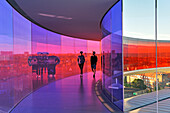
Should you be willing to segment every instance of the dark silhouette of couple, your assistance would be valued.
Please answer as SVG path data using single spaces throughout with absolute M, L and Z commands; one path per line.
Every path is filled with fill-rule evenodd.
M 80 51 L 80 55 L 78 57 L 78 59 L 77 59 L 80 70 L 80 77 L 84 76 L 83 75 L 83 68 L 85 60 L 85 58 L 83 54 L 83 51 Z M 95 55 L 95 51 L 93 51 L 93 54 L 90 59 L 91 63 L 91 68 L 93 72 L 93 76 L 95 79 L 96 70 L 97 60 L 97 56 Z

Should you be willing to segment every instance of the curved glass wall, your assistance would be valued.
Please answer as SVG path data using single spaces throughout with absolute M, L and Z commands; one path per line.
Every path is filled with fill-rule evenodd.
M 77 57 L 80 53 L 79 52 L 83 50 L 86 61 L 84 67 L 84 72 L 91 72 L 90 59 L 91 54 L 92 56 L 92 51 L 96 51 L 96 55 L 100 58 L 101 41 L 93 41 L 73 38 L 57 34 L 44 29 L 32 23 L 23 17 L 17 12 L 4 0 L 0 0 L 0 61 L 0 112 L 6 113 L 10 111 L 19 101 L 33 91 L 40 87 L 58 79 L 60 79 L 74 75 L 78 74 L 80 73 L 79 68 L 77 62 Z M 60 63 L 56 65 L 50 64 L 47 66 L 43 64 L 46 58 L 51 59 L 55 57 L 56 59 L 56 55 L 59 59 Z M 101 62 L 102 61 L 98 60 L 97 70 L 100 70 L 101 66 Z M 54 61 L 58 63 L 58 60 Z
M 130 1 L 128 0 L 124 0 L 123 3 L 123 32 L 124 58 L 124 111 L 130 111 L 141 107 L 146 106 L 154 102 L 156 102 L 157 98 L 156 85 L 156 57 L 155 24 L 155 0 L 149 0 L 151 1 L 145 0 L 141 1 L 135 0 Z M 151 111 L 156 112 L 158 110 L 154 109 L 153 110 Z M 158 106 L 154 105 L 155 109 Z
M 168 100 L 170 96 L 169 81 L 170 83 L 169 68 L 170 64 L 169 59 L 170 55 L 169 54 L 169 45 L 170 41 L 169 40 L 170 36 L 169 27 L 169 22 L 170 16 L 168 13 L 169 8 L 168 5 L 170 2 L 167 0 L 163 1 L 159 0 L 141 0 L 143 1 L 135 0 L 123 0 L 123 22 L 122 20 L 123 26 L 123 39 L 122 43 L 123 47 L 123 68 L 124 72 L 123 77 L 124 91 L 123 96 L 124 94 L 124 111 L 133 112 L 169 112 L 168 104 Z M 111 49 L 113 45 L 112 37 L 112 33 L 111 29 L 118 26 L 112 26 L 114 21 L 116 22 L 110 15 L 111 10 L 114 9 L 114 5 L 113 7 L 107 14 L 104 18 L 102 24 L 103 35 L 102 44 L 102 50 L 108 51 L 109 59 L 108 69 L 112 70 L 112 60 Z M 110 72 L 107 76 L 106 71 L 106 64 L 103 63 L 103 85 L 105 92 L 112 92 L 108 87 L 111 82 L 112 81 L 110 76 L 114 76 Z M 155 6 L 157 1 L 157 7 Z M 118 47 L 115 44 L 114 47 Z M 103 51 L 103 56 L 105 53 Z M 106 81 L 109 77 L 110 79 Z M 119 18 L 119 16 L 116 17 Z
M 120 0 L 120 1 L 116 3 L 113 7 L 105 16 L 103 20 L 101 25 L 103 34 L 102 45 L 102 62 L 103 78 L 102 83 L 103 81 L 103 91 L 104 93 L 110 100 L 111 101 L 122 110 L 123 110 L 123 74 L 122 55 L 122 1 Z

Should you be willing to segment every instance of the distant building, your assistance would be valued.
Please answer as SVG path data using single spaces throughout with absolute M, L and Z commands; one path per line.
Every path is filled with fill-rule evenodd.
M 13 52 L 11 51 L 0 51 L 0 61 L 8 61 L 12 59 Z

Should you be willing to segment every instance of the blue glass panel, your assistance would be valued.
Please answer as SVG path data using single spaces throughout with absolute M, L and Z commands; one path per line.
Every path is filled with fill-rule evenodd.
M 48 31 L 47 43 L 47 47 L 49 54 L 60 54 L 61 52 L 61 35 Z
M 111 82 L 111 61 L 110 63 L 111 59 L 110 60 L 111 56 L 111 35 L 110 35 L 106 36 L 106 37 L 102 39 L 102 67 L 103 75 L 102 73 L 103 79 L 103 83 L 102 81 L 103 85 L 103 88 L 107 90 L 107 92 L 105 92 L 106 96 L 109 96 L 107 97 L 111 98 L 110 88 L 107 87 L 110 86 Z M 109 93 L 109 94 L 107 93 L 108 91 Z
M 123 109 L 123 72 L 122 55 L 122 12 L 122 4 L 120 0 L 111 10 L 112 20 L 112 28 L 111 45 L 111 74 L 112 78 L 110 87 L 112 96 L 112 100 L 122 111 Z
M 102 31 L 102 37 L 106 37 L 107 35 L 111 34 L 111 11 L 109 11 L 105 16 L 103 20 L 101 25 Z
M 111 56 L 111 20 L 112 22 L 111 17 L 111 11 L 109 11 L 105 16 L 102 22 L 101 29 L 102 27 L 102 35 L 104 38 L 102 40 L 102 61 L 103 79 L 102 78 L 103 86 L 104 90 L 103 90 L 106 96 L 110 99 L 111 99 L 111 92 L 110 88 L 107 88 L 110 86 L 111 82 L 111 61 L 110 63 L 111 59 L 110 60 Z
M 31 22 L 30 22 L 27 20 L 17 12 L 14 9 L 13 11 L 13 21 L 14 29 L 13 27 L 14 35 L 14 54 L 25 54 L 23 53 L 31 54 Z
M 103 37 L 102 41 L 102 62 L 103 80 L 103 90 L 105 95 L 116 105 L 123 111 L 123 70 L 122 65 L 123 67 L 122 60 L 122 1 L 120 0 L 119 2 L 114 5 L 111 9 L 105 16 L 102 22 L 102 31 L 104 39 Z
M 12 51 L 13 49 L 13 33 L 12 26 L 13 28 L 12 23 L 12 9 L 9 5 L 5 0 L 1 0 L 0 3 L 0 16 L 1 14 L 0 19 L 0 51 Z
M 44 29 L 34 24 L 31 25 L 32 29 L 31 35 L 32 39 L 32 54 L 35 54 L 39 52 L 47 52 L 47 44 L 46 46 L 47 42 L 47 30 Z
M 32 81 L 33 80 L 29 79 L 27 79 L 32 77 L 32 72 L 31 68 L 28 64 L 28 58 L 31 54 L 31 22 L 30 22 L 22 16 L 17 12 L 14 9 L 13 11 L 13 47 L 13 51 L 14 55 L 13 58 L 13 70 L 14 68 L 13 76 L 15 76 L 13 87 L 17 88 L 17 90 L 12 95 L 15 103 L 14 104 L 21 100 L 24 96 L 28 95 L 32 90 L 31 84 Z M 24 77 L 24 76 L 27 76 L 29 78 L 25 78 Z M 18 77 L 23 77 L 22 79 Z
M 14 91 L 12 83 L 14 82 L 8 82 L 7 79 L 10 79 L 8 78 L 13 77 L 13 74 L 12 74 L 14 70 L 13 69 L 13 36 L 12 13 L 12 9 L 10 5 L 5 1 L 7 0 L 0 0 L 0 112 L 8 112 L 9 109 L 14 105 L 14 101 L 13 96 L 10 95 L 13 94 Z

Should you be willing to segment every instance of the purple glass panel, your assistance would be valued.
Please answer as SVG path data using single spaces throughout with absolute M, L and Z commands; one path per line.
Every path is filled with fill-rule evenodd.
M 32 27 L 31 34 L 32 42 L 31 40 L 32 44 L 31 42 L 32 48 L 32 54 L 36 54 L 38 52 L 47 52 L 47 30 L 44 29 L 34 24 L 31 24 L 31 29 Z
M 50 54 L 60 54 L 61 52 L 61 35 L 48 31 L 47 42 L 47 49 Z
M 10 5 L 4 0 L 0 0 L 0 112 L 8 112 L 8 111 L 14 104 L 13 96 L 10 95 L 13 94 L 14 89 L 13 88 L 12 82 L 8 82 L 8 80 L 12 77 L 13 77 L 13 41 L 13 34 L 12 13 L 12 9 Z
M 115 4 L 111 9 L 106 15 L 103 20 L 102 25 L 102 31 L 103 35 L 102 44 L 102 61 L 103 79 L 103 90 L 105 95 L 116 105 L 123 111 L 123 73 L 122 54 L 122 2 L 121 0 L 116 4 Z

